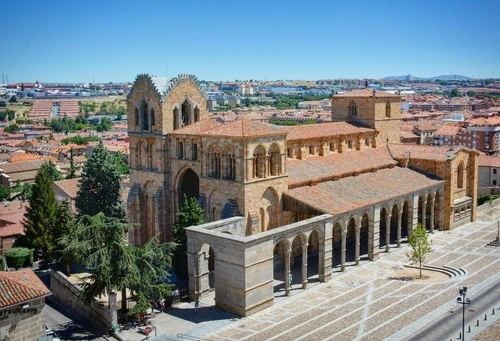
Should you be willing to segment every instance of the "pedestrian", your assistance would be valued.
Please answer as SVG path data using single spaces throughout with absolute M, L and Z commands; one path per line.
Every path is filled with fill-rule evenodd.
M 291 288 L 293 281 L 293 279 L 292 274 L 290 271 L 289 280 L 289 284 Z
M 165 308 L 165 299 L 161 299 L 160 302 L 160 311 L 163 312 L 164 312 Z
M 199 307 L 199 302 L 200 304 L 198 296 L 195 301 L 195 312 L 197 312 Z

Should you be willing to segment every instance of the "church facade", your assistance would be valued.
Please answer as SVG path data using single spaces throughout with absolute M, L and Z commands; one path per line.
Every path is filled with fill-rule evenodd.
M 214 288 L 217 306 L 245 316 L 273 303 L 275 268 L 281 266 L 285 273 L 283 290 L 288 294 L 290 267 L 296 259 L 301 260 L 303 268 L 301 282 L 303 287 L 307 287 L 307 259 L 314 256 L 317 261 L 317 274 L 320 281 L 330 280 L 333 271 L 344 271 L 347 263 L 358 264 L 362 258 L 374 260 L 382 253 L 401 245 L 417 224 L 422 224 L 431 232 L 450 229 L 475 219 L 477 188 L 477 152 L 460 147 L 450 148 L 399 145 L 400 96 L 365 89 L 332 96 L 332 123 L 284 127 L 241 119 L 228 124 L 222 124 L 207 118 L 207 101 L 194 76 L 182 74 L 170 81 L 139 74 L 127 99 L 130 142 L 130 171 L 131 189 L 128 200 L 129 221 L 136 227 L 129 234 L 130 243 L 140 245 L 159 233 L 161 241 L 172 240 L 172 225 L 184 197 L 196 197 L 212 223 L 188 229 L 188 257 L 191 295 L 196 298 Z

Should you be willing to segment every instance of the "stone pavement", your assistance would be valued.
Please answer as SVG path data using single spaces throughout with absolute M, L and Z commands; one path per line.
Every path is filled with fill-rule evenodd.
M 193 304 L 184 303 L 166 313 L 157 315 L 153 320 L 158 329 L 158 340 L 176 339 L 178 333 L 210 340 L 380 340 L 401 340 L 409 338 L 419 330 L 458 306 L 455 302 L 459 287 L 468 286 L 468 297 L 474 298 L 474 294 L 486 286 L 500 282 L 500 248 L 484 246 L 497 237 L 497 221 L 500 217 L 500 206 L 481 212 L 476 222 L 467 224 L 452 231 L 437 232 L 431 236 L 434 252 L 428 256 L 426 264 L 437 266 L 449 266 L 467 271 L 465 275 L 438 282 L 417 282 L 398 280 L 397 275 L 408 261 L 409 247 L 405 245 L 401 248 L 391 248 L 390 253 L 381 253 L 380 259 L 374 262 L 362 261 L 358 267 L 348 267 L 345 273 L 334 272 L 333 279 L 327 283 L 314 283 L 306 290 L 301 290 L 297 284 L 289 297 L 276 297 L 274 306 L 248 317 L 240 318 L 213 308 L 213 301 L 206 297 L 201 303 L 202 308 L 195 314 Z M 497 321 L 500 314 L 499 309 L 487 322 L 483 321 L 466 336 L 470 339 Z M 127 334 L 130 340 L 142 339 L 136 332 L 130 330 Z M 499 302 L 492 302 L 489 311 L 500 308 Z M 477 311 L 478 317 L 486 312 Z M 449 337 L 456 339 L 458 333 Z

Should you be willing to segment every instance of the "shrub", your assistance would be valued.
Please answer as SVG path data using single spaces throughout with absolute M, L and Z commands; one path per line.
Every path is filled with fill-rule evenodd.
M 18 269 L 18 268 L 31 267 L 33 263 L 33 250 L 26 248 L 18 247 L 20 248 L 13 248 L 6 251 L 5 256 L 7 263 L 8 267 L 12 267 Z

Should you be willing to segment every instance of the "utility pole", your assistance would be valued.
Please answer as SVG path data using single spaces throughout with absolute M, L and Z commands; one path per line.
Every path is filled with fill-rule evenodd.
M 471 300 L 468 298 L 466 298 L 467 287 L 465 286 L 461 289 L 459 289 L 459 297 L 457 297 L 457 303 L 462 304 L 463 308 L 462 325 L 462 330 L 461 337 L 462 341 L 466 340 L 465 339 L 465 305 L 471 303 Z

